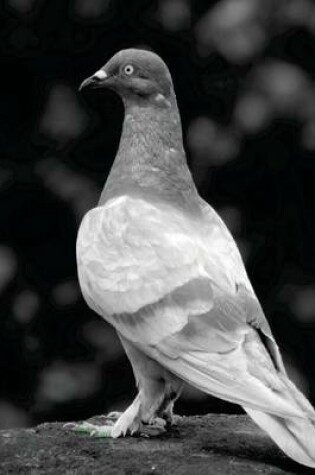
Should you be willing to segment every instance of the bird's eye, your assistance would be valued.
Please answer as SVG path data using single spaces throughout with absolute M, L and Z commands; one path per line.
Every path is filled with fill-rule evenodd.
M 129 64 L 124 67 L 124 71 L 126 75 L 131 76 L 134 72 L 134 67 L 130 64 Z

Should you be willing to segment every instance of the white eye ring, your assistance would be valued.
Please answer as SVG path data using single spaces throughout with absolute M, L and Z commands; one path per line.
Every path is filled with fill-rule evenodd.
M 129 64 L 124 67 L 124 71 L 126 75 L 131 76 L 134 72 L 134 67 L 130 64 Z

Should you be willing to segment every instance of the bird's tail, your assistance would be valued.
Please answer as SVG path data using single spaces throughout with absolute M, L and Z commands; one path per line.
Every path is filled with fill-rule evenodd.
M 235 350 L 223 353 L 218 353 L 206 351 L 191 351 L 185 339 L 185 350 L 179 354 L 181 341 L 179 337 L 171 347 L 166 338 L 163 343 L 159 342 L 159 352 L 154 354 L 155 359 L 177 376 L 198 389 L 231 402 L 242 405 L 246 411 L 259 426 L 264 429 L 282 450 L 291 458 L 304 465 L 315 468 L 315 410 L 308 401 L 288 378 L 282 363 L 281 357 L 275 344 L 273 344 L 274 357 L 270 358 L 270 353 L 262 342 L 258 333 L 254 329 L 246 335 L 242 345 L 238 345 Z
M 309 402 L 288 378 L 284 373 L 281 377 L 287 390 L 285 395 L 286 399 L 290 398 L 301 410 L 305 414 L 305 418 L 293 417 L 282 417 L 243 406 L 245 410 L 256 423 L 264 430 L 265 430 L 274 441 L 283 451 L 283 452 L 296 461 L 309 467 L 315 468 L 315 411 Z

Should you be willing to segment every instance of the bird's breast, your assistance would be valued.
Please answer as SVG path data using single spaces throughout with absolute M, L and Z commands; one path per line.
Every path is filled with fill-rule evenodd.
M 79 279 L 83 294 L 88 304 L 99 313 L 99 308 L 105 314 L 131 313 L 162 298 L 170 292 L 193 279 L 204 277 L 202 269 L 206 258 L 203 247 L 198 244 L 198 237 L 193 223 L 178 210 L 162 203 L 151 203 L 142 199 L 125 196 L 108 201 L 105 205 L 92 209 L 83 220 L 77 237 L 77 258 Z

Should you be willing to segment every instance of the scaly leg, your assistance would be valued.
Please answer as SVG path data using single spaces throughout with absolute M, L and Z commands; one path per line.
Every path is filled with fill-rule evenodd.
M 174 411 L 174 405 L 176 401 L 179 397 L 183 389 L 184 383 L 179 380 L 177 381 L 172 381 L 172 385 L 168 385 L 167 391 L 165 395 L 164 401 L 159 410 L 158 415 L 163 418 L 166 422 L 167 426 L 172 426 L 176 425 L 182 419 L 181 416 L 174 414 L 173 409 Z

